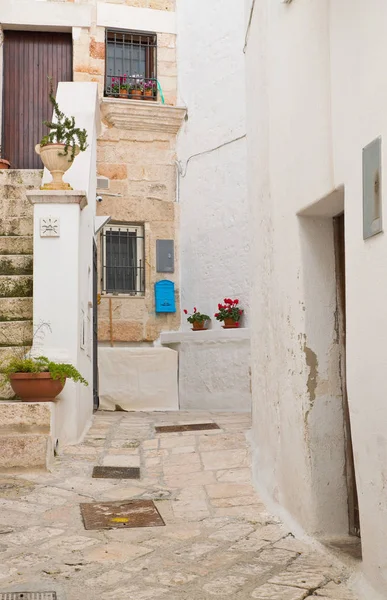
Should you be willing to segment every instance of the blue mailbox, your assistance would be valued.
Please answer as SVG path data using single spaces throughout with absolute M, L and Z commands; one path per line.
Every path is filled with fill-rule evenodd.
M 162 280 L 155 283 L 155 297 L 156 313 L 176 313 L 175 294 L 175 286 L 174 282 L 167 280 Z

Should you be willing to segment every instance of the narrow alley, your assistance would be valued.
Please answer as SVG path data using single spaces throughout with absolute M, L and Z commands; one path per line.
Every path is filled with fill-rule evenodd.
M 346 572 L 327 554 L 320 554 L 311 546 L 298 540 L 268 513 L 251 485 L 249 447 L 245 434 L 250 429 L 250 416 L 246 414 L 197 412 L 153 413 L 117 413 L 98 412 L 83 444 L 66 448 L 55 461 L 51 472 L 2 475 L 0 481 L 0 591 L 16 591 L 55 592 L 57 600 L 146 600 L 156 598 L 172 600 L 208 600 L 212 598 L 226 598 L 268 600 L 302 600 L 308 598 L 323 600 L 356 600 L 345 584 Z M 166 526 L 85 530 L 81 517 L 80 503 L 122 501 L 131 499 L 153 500 Z M 92 472 L 95 465 L 117 467 L 140 467 L 142 477 L 138 480 L 108 479 L 92 479 Z M 156 433 L 155 426 L 193 424 L 216 423 L 220 428 L 198 431 Z

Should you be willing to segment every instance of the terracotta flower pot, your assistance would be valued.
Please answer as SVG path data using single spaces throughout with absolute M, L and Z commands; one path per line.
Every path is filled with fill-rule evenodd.
M 206 321 L 195 321 L 191 324 L 193 325 L 192 330 L 195 331 L 200 331 L 205 330 L 208 328 L 204 325 L 206 325 Z
M 144 96 L 146 100 L 151 100 L 153 97 L 153 90 L 151 89 L 148 89 L 144 90 Z
M 128 89 L 124 88 L 120 88 L 120 91 L 119 96 L 123 98 L 127 98 L 128 96 Z
M 65 383 L 62 383 L 61 380 L 52 380 L 50 373 L 16 373 L 10 376 L 10 383 L 12 388 L 16 395 L 26 402 L 44 402 L 55 401 L 56 397 L 60 394 L 64 387 Z
M 238 328 L 240 323 L 231 318 L 225 318 L 223 328 Z
M 10 167 L 10 162 L 2 158 L 0 158 L 0 169 L 9 169 Z
M 62 178 L 65 172 L 72 166 L 73 162 L 71 159 L 71 148 L 68 149 L 68 155 L 62 155 L 65 145 L 63 144 L 49 144 L 43 147 L 38 144 L 35 147 L 36 154 L 39 154 L 45 167 L 49 170 L 53 178 L 51 182 L 43 185 L 40 189 L 51 190 L 71 190 L 72 188 L 69 184 L 64 182 Z M 75 147 L 75 157 L 79 154 L 80 150 L 78 146 Z
M 134 89 L 132 89 L 131 92 L 131 98 L 133 99 L 140 100 L 143 98 L 143 94 L 142 90 Z

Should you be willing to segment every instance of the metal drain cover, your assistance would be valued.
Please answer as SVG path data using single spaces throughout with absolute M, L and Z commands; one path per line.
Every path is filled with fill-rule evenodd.
M 140 479 L 140 468 L 112 467 L 95 466 L 93 470 L 92 476 L 93 478 L 122 479 Z
M 7 592 L 5 593 L 0 593 L 0 600 L 57 600 L 56 592 Z
M 84 526 L 86 530 L 93 530 L 121 528 L 155 527 L 166 526 L 153 501 L 149 500 L 133 500 L 131 501 L 126 501 L 98 503 L 84 503 L 80 505 Z
M 156 433 L 166 433 L 185 432 L 192 431 L 211 430 L 220 429 L 216 423 L 208 423 L 206 424 L 197 424 L 179 425 L 163 426 L 159 426 L 155 427 Z

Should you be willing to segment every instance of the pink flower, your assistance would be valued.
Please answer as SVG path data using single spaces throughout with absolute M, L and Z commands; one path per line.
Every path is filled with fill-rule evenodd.
M 194 313 L 198 312 L 197 311 L 197 309 L 195 306 L 194 308 Z
M 221 310 L 223 308 L 221 304 L 219 302 L 218 307 L 218 309 Z
M 217 318 L 219 315 L 219 313 L 216 313 L 213 315 Z
M 237 321 L 235 325 L 237 326 L 235 327 L 240 327 L 240 323 L 238 322 Z
M 235 303 L 236 305 L 239 304 L 239 300 L 237 299 L 235 299 L 234 301 L 234 305 Z
M 187 309 L 184 309 L 184 313 L 187 314 L 188 314 L 188 313 Z

